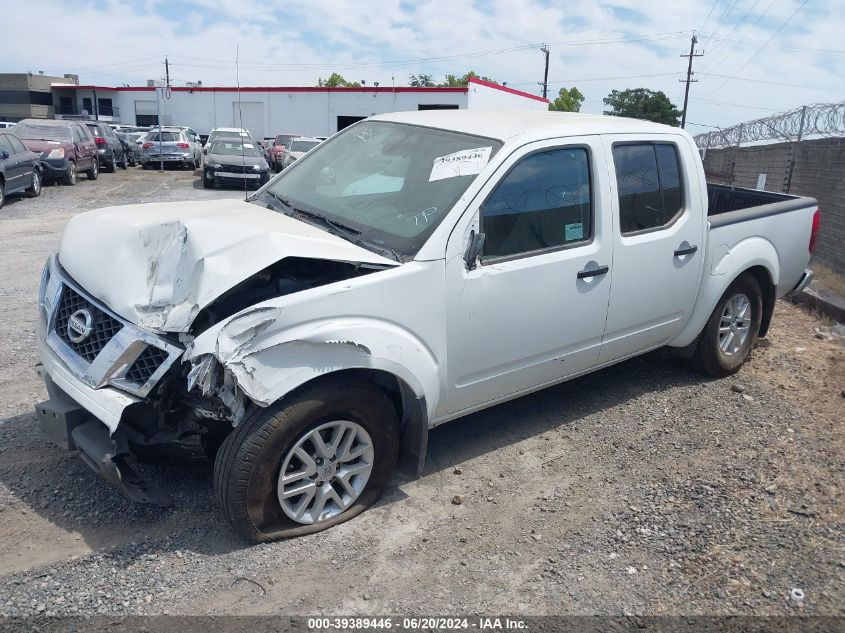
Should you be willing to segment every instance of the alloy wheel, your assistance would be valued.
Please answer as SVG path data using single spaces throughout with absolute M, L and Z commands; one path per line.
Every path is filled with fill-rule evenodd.
M 731 356 L 738 352 L 744 345 L 749 336 L 751 323 L 751 303 L 747 295 L 739 293 L 730 298 L 724 308 L 719 325 L 719 346 L 723 354 Z
M 353 421 L 339 420 L 325 423 L 308 431 L 297 441 L 284 457 L 278 478 L 277 493 L 281 508 L 289 518 L 301 524 L 312 524 L 328 520 L 347 510 L 361 494 L 366 486 L 373 468 L 374 450 L 370 436 L 362 426 Z

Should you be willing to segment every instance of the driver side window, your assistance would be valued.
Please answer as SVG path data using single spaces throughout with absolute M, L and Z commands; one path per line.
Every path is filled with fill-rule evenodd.
M 481 230 L 485 235 L 482 258 L 509 258 L 590 241 L 592 226 L 592 200 L 590 178 L 589 152 L 582 146 L 539 151 L 524 158 L 506 175 L 481 207 Z

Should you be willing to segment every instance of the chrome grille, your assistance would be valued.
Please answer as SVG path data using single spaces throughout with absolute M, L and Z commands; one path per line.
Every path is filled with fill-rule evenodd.
M 148 346 L 138 357 L 129 369 L 126 374 L 127 379 L 140 384 L 146 383 L 159 368 L 168 359 L 168 353 L 154 346 Z
M 64 285 L 56 314 L 55 325 L 56 333 L 63 342 L 87 362 L 92 363 L 106 345 L 123 327 L 121 323 L 91 303 L 70 287 Z M 88 310 L 93 318 L 91 334 L 84 340 L 77 343 L 72 341 L 68 332 L 68 325 L 71 315 L 82 309 Z

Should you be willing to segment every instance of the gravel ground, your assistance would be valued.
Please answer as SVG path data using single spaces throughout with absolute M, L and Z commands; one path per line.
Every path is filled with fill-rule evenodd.
M 46 393 L 33 371 L 35 296 L 43 260 L 57 245 L 64 222 L 78 212 L 111 204 L 240 196 L 239 191 L 203 191 L 197 173 L 130 170 L 69 187 L 47 187 L 39 199 L 12 200 L 0 213 L 0 567 L 0 614 L 331 614 L 335 613 L 708 614 L 779 615 L 792 613 L 845 615 L 845 525 L 843 515 L 845 347 L 813 335 L 819 319 L 785 302 L 777 306 L 773 329 L 738 375 L 724 380 L 703 379 L 667 353 L 654 353 L 440 427 L 431 433 L 427 470 L 420 480 L 397 474 L 380 504 L 360 517 L 324 533 L 250 548 L 234 538 L 213 505 L 209 463 L 161 464 L 144 468 L 152 480 L 170 482 L 177 506 L 169 511 L 135 505 L 87 469 L 78 459 L 44 443 L 31 409 Z M 803 590 L 803 601 L 791 598 L 792 589 Z

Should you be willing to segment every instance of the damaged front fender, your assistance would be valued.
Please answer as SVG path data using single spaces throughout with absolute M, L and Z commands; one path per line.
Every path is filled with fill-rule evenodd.
M 427 414 L 430 420 L 440 395 L 439 367 L 432 352 L 414 335 L 394 324 L 371 319 L 344 317 L 306 323 L 289 328 L 281 318 L 284 308 L 266 304 L 245 310 L 200 335 L 186 354 L 192 365 L 188 386 L 207 390 L 216 385 L 216 393 L 222 400 L 226 376 L 230 376 L 239 391 L 260 406 L 269 406 L 296 388 L 320 376 L 348 369 L 371 369 L 387 372 L 406 383 L 417 397 L 424 398 L 428 408 Z

